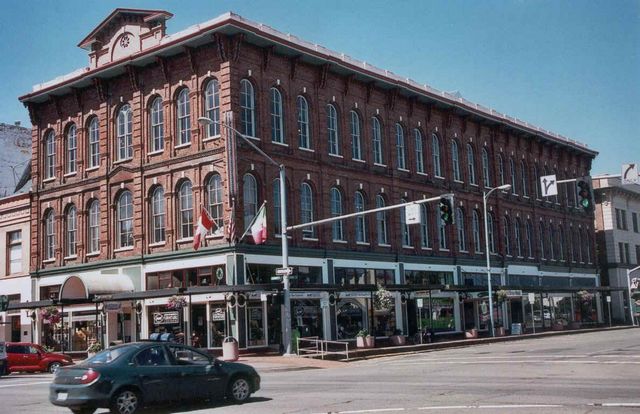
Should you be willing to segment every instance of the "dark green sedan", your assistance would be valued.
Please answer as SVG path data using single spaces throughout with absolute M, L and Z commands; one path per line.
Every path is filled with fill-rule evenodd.
M 50 388 L 49 399 L 54 405 L 68 407 L 75 413 L 93 413 L 97 408 L 106 407 L 117 414 L 133 414 L 146 405 L 167 403 L 174 401 L 198 401 L 227 398 L 237 403 L 242 403 L 260 388 L 260 377 L 253 367 L 243 364 L 220 361 L 192 347 L 169 342 L 146 341 L 119 345 L 105 350 L 78 365 L 60 368 L 56 373 Z

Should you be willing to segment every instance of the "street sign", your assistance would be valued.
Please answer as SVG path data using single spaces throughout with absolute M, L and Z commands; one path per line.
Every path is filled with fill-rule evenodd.
M 623 163 L 621 173 L 621 182 L 623 185 L 628 184 L 640 184 L 640 177 L 638 171 L 638 164 L 634 163 L 624 164 Z
M 558 194 L 557 188 L 557 184 L 556 175 L 554 174 L 540 177 L 540 181 L 542 192 L 543 197 L 553 196 Z
M 529 294 L 528 292 L 528 299 L 531 304 L 533 304 L 535 301 L 535 294 L 530 292 Z
M 421 206 L 418 204 L 413 204 L 405 206 L 405 219 L 406 224 L 419 224 L 421 221 Z
M 330 303 L 328 298 L 321 298 L 320 303 L 320 307 L 324 309 L 327 308 L 329 308 Z
M 417 307 L 422 308 L 423 306 L 423 298 L 418 298 L 416 302 L 417 302 Z
M 275 270 L 275 274 L 279 276 L 289 276 L 293 274 L 293 268 L 291 267 L 287 267 L 285 268 L 276 268 Z

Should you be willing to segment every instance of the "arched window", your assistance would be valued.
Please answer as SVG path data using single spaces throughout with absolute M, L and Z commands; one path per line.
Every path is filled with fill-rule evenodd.
M 44 142 L 44 150 L 45 158 L 44 156 L 45 172 L 44 176 L 46 180 L 47 179 L 55 177 L 55 134 L 53 131 L 49 131 L 46 136 Z
M 516 218 L 514 228 L 514 239 L 515 243 L 516 253 L 518 257 L 522 257 L 523 255 L 522 247 L 521 230 L 521 222 L 519 218 Z
M 154 152 L 162 151 L 164 147 L 164 119 L 162 98 L 156 97 L 153 101 L 150 108 L 150 117 L 151 145 L 151 151 Z
M 99 132 L 99 121 L 97 117 L 93 117 L 89 124 L 88 133 L 88 168 L 94 168 L 99 167 L 99 160 L 100 154 L 99 143 L 100 139 Z
M 459 150 L 457 142 L 453 139 L 451 142 L 451 153 L 452 167 L 453 181 L 461 181 L 461 177 L 459 161 Z
M 555 230 L 552 224 L 549 224 L 549 228 L 548 232 L 549 240 L 548 249 L 549 253 L 549 257 L 551 260 L 555 260 L 556 256 L 556 245 L 557 241 L 556 237 Z
M 528 196 L 528 179 L 527 166 L 524 160 L 521 160 L 520 164 L 521 176 L 521 184 L 522 192 L 523 196 Z
M 258 193 L 257 184 L 256 180 L 254 176 L 250 174 L 245 174 L 243 178 L 243 207 L 244 215 L 243 213 L 244 223 L 244 230 L 246 230 L 257 213 L 258 204 Z
M 178 194 L 179 198 L 179 214 L 178 219 L 179 235 L 180 239 L 184 239 L 193 237 L 193 202 L 192 185 L 190 181 L 186 180 L 180 185 Z
M 480 223 L 478 211 L 474 209 L 472 213 L 472 228 L 474 244 L 474 251 L 477 253 L 481 253 L 482 251 Z
M 367 243 L 367 223 L 365 215 L 360 215 L 355 218 L 356 221 L 355 226 L 356 237 L 356 241 L 362 243 Z M 355 212 L 360 212 L 365 210 L 365 200 L 363 195 L 360 191 L 356 191 L 354 199 L 354 208 Z
M 330 196 L 331 214 L 332 217 L 340 216 L 343 214 L 342 195 L 339 189 L 333 187 L 330 192 Z M 332 240 L 336 241 L 340 241 L 344 240 L 343 225 L 343 220 L 332 222 Z
M 214 223 L 214 224 L 210 232 L 215 235 L 222 235 L 224 230 L 223 211 L 223 189 L 221 175 L 216 173 L 211 175 L 207 182 L 207 202 L 208 212 Z
M 505 178 L 504 161 L 502 155 L 498 155 L 498 180 L 500 184 L 499 185 L 501 186 L 505 184 Z
M 558 260 L 563 261 L 565 260 L 565 256 L 564 252 L 565 246 L 565 241 L 563 228 L 560 225 L 558 228 Z
M 440 211 L 437 209 L 435 210 L 436 216 L 436 220 L 438 233 L 439 249 L 442 250 L 447 250 L 446 225 L 442 219 Z
M 384 162 L 382 144 L 382 132 L 380 122 L 377 117 L 372 117 L 372 143 L 374 163 L 377 164 L 383 164 Z
M 273 179 L 272 191 L 273 189 L 273 214 L 274 230 L 274 234 L 281 235 L 282 231 L 281 214 L 280 210 L 281 206 L 280 193 L 281 195 L 280 186 L 280 178 Z
M 313 194 L 311 186 L 307 183 L 301 183 L 301 222 L 306 223 L 314 221 Z M 303 238 L 316 238 L 315 227 L 307 227 L 302 229 Z
M 406 152 L 404 135 L 404 131 L 402 126 L 398 123 L 396 123 L 396 140 L 397 162 L 397 169 L 406 169 Z
M 536 199 L 540 199 L 540 179 L 539 170 L 537 164 L 534 164 L 533 169 L 534 178 L 535 182 L 534 183 L 535 193 Z
M 583 250 L 580 242 L 581 240 L 581 229 L 575 229 L 574 233 L 574 237 L 576 242 L 575 244 L 576 248 L 576 261 L 580 263 L 584 263 L 583 258 Z
M 513 158 L 510 158 L 509 163 L 510 167 L 511 185 L 511 190 L 512 194 L 517 194 L 517 181 L 515 163 Z
M 423 138 L 421 133 L 419 129 L 415 128 L 414 131 L 415 154 L 416 162 L 416 172 L 420 173 L 424 173 L 424 161 L 423 142 Z
M 376 213 L 377 240 L 379 245 L 388 245 L 387 228 L 387 216 L 386 211 L 380 211 Z M 376 195 L 376 208 L 380 208 L 385 207 L 386 204 L 384 198 L 380 195 Z
M 45 236 L 44 245 L 44 260 L 50 260 L 55 259 L 55 247 L 56 243 L 55 226 L 55 215 L 53 210 L 49 210 L 45 215 L 44 224 L 44 232 Z
M 185 88 L 179 92 L 177 99 L 177 117 L 176 121 L 177 129 L 178 145 L 185 145 L 191 143 L 191 133 L 190 110 L 189 90 Z
M 440 144 L 437 134 L 432 134 L 432 157 L 434 173 L 434 176 L 438 177 L 442 177 L 441 170 Z
M 411 241 L 410 228 L 408 224 L 406 223 L 406 219 L 405 208 L 400 208 L 400 220 L 402 239 L 402 245 L 407 247 L 411 247 Z M 401 198 L 400 203 L 402 204 L 407 203 L 407 200 Z
M 532 224 L 530 220 L 527 220 L 526 225 L 526 243 L 527 253 L 529 258 L 533 258 L 533 231 Z
M 152 234 L 152 243 L 161 243 L 165 241 L 165 202 L 164 191 L 162 187 L 157 187 L 153 192 L 151 200 Z
M 66 167 L 67 165 L 66 173 L 75 173 L 77 170 L 77 129 L 74 123 L 69 127 L 67 132 L 66 147 Z
M 482 148 L 482 159 L 483 181 L 483 185 L 488 188 L 491 187 L 490 167 L 489 162 L 489 157 L 488 152 L 486 148 Z
M 240 129 L 243 134 L 254 138 L 256 134 L 255 115 L 255 98 L 253 85 L 246 79 L 242 79 L 240 85 L 240 105 L 241 109 L 240 114 Z
M 352 155 L 353 159 L 358 160 L 362 160 L 361 137 L 360 126 L 360 122 L 359 115 L 353 109 L 350 113 L 350 126 L 352 146 Z
M 486 217 L 487 221 L 487 229 L 489 245 L 489 252 L 492 253 L 496 253 L 496 247 L 494 234 L 494 221 L 493 214 L 488 212 Z
M 456 225 L 458 241 L 458 250 L 461 252 L 467 252 L 466 239 L 466 233 L 465 226 L 464 213 L 461 208 L 456 208 Z
M 205 93 L 205 106 L 204 111 L 206 117 L 214 122 L 207 124 L 205 134 L 206 138 L 214 137 L 220 135 L 220 102 L 219 83 L 217 79 L 212 79 L 206 84 Z
M 299 148 L 311 149 L 310 127 L 309 122 L 310 117 L 309 114 L 309 109 L 307 100 L 302 96 L 297 96 L 296 102 L 297 104 L 297 116 L 298 128 Z
M 119 161 L 131 159 L 133 156 L 132 141 L 133 119 L 133 113 L 130 106 L 127 104 L 120 108 L 117 118 L 117 160 Z
M 88 217 L 88 253 L 98 253 L 100 249 L 99 243 L 100 239 L 100 230 L 99 209 L 100 205 L 98 200 L 92 200 L 89 206 Z
M 510 239 L 511 231 L 510 224 L 510 220 L 506 217 L 503 218 L 504 236 L 505 255 L 510 256 L 512 255 Z
M 271 130 L 271 136 L 272 142 L 280 143 L 284 143 L 283 118 L 283 111 L 282 96 L 280 92 L 277 88 L 270 88 L 270 108 Z
M 117 200 L 117 248 L 133 247 L 133 209 L 132 196 L 129 191 L 124 191 Z
M 542 221 L 540 221 L 539 226 L 539 242 L 540 258 L 542 259 L 546 259 L 545 248 L 545 230 L 544 225 Z
M 336 108 L 331 104 L 327 104 L 327 122 L 328 144 L 329 154 L 334 155 L 340 155 L 339 143 L 338 122 L 338 118 Z
M 75 206 L 71 206 L 67 209 L 67 213 L 65 218 L 66 224 L 66 246 L 65 257 L 72 257 L 76 256 L 77 252 L 77 210 Z
M 421 222 L 420 226 L 421 230 L 421 248 L 431 248 L 431 241 L 429 233 L 429 210 L 427 205 L 424 202 L 421 206 Z
M 475 159 L 473 146 L 469 144 L 467 144 L 467 165 L 468 169 L 469 181 L 472 184 L 477 184 L 476 180 L 475 167 Z
M 591 264 L 592 263 L 591 254 L 593 247 L 593 242 L 592 235 L 590 231 L 585 231 L 586 241 L 587 241 L 585 245 L 586 253 L 586 259 L 587 263 Z

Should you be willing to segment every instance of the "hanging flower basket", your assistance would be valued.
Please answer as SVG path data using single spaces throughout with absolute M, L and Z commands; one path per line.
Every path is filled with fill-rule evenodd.
M 52 324 L 56 324 L 60 322 L 61 320 L 61 315 L 57 307 L 53 306 L 49 306 L 44 308 L 40 311 L 40 317 L 41 317 L 43 321 L 48 322 Z
M 502 289 L 501 289 L 496 292 L 496 301 L 500 303 L 506 301 L 508 297 L 508 293 L 506 290 Z
M 388 291 L 382 286 L 378 284 L 378 290 L 374 294 L 374 308 L 380 311 L 384 310 L 388 310 L 392 307 L 394 302 L 392 293 Z
M 175 310 L 179 310 L 183 308 L 187 305 L 187 301 L 185 297 L 176 295 L 175 295 L 171 297 L 170 297 L 167 304 L 167 308 Z
M 593 298 L 593 294 L 585 290 L 581 290 L 577 292 L 577 295 L 579 300 L 584 303 L 590 303 Z

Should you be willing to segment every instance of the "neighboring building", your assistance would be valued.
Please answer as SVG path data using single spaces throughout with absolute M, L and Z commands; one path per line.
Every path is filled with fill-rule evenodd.
M 280 346 L 280 284 L 271 280 L 280 264 L 278 169 L 241 141 L 231 146 L 227 128 L 198 125 L 198 116 L 220 120 L 228 114 L 233 125 L 286 168 L 288 224 L 293 224 L 453 192 L 457 225 L 442 227 L 437 205 L 423 206 L 423 225 L 407 226 L 399 209 L 291 233 L 289 254 L 296 275 L 292 293 L 293 323 L 302 335 L 351 340 L 364 327 L 383 337 L 398 329 L 410 334 L 426 324 L 441 333 L 459 333 L 466 329 L 487 330 L 486 272 L 484 261 L 482 190 L 510 182 L 513 189 L 490 197 L 490 245 L 494 285 L 510 292 L 498 308 L 496 318 L 509 329 L 511 322 L 548 327 L 577 320 L 589 325 L 602 320 L 599 280 L 594 264 L 593 215 L 576 208 L 575 192 L 561 187 L 559 196 L 543 201 L 537 177 L 553 173 L 562 178 L 588 175 L 596 152 L 584 145 L 478 105 L 416 83 L 230 13 L 172 35 L 166 34 L 165 21 L 173 15 L 164 11 L 117 9 L 78 45 L 89 51 L 90 66 L 39 86 L 20 100 L 28 107 L 33 126 L 31 276 L 38 305 L 59 305 L 68 337 L 63 346 L 81 350 L 71 336 L 78 334 L 127 341 L 155 330 L 195 331 L 205 346 L 217 348 L 226 334 L 238 337 L 241 348 Z M 268 239 L 265 245 L 237 242 L 230 232 L 243 233 L 263 200 L 268 200 Z M 191 247 L 201 204 L 219 224 L 199 251 Z M 394 296 L 389 309 L 375 309 L 372 298 L 377 285 L 384 285 Z M 168 308 L 170 296 L 182 293 L 189 299 L 189 312 Z M 595 296 L 584 309 L 575 292 L 586 289 Z M 52 331 L 38 320 L 39 340 L 52 341 Z M 533 314 L 526 298 L 529 291 L 536 295 Z
M 620 322 L 631 323 L 631 317 L 629 311 L 629 286 L 630 280 L 627 271 L 640 266 L 640 185 L 634 184 L 622 185 L 620 176 L 601 175 L 593 178 L 593 184 L 596 202 L 596 214 L 595 218 L 598 258 L 603 286 L 609 286 L 616 290 L 612 292 L 612 316 L 615 321 Z M 632 277 L 640 277 L 640 272 L 635 272 Z
M 13 194 L 20 181 L 21 175 L 31 160 L 31 132 L 29 128 L 22 127 L 18 121 L 13 125 L 0 123 L 0 148 L 2 148 L 0 155 L 0 198 L 4 198 Z

